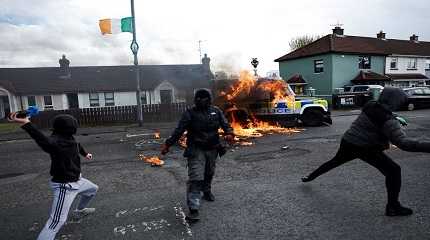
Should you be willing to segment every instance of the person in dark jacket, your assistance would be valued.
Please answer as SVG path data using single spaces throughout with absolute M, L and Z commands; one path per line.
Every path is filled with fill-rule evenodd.
M 48 240 L 55 239 L 56 234 L 67 220 L 68 213 L 73 201 L 77 195 L 80 195 L 80 201 L 77 207 L 74 211 L 75 215 L 79 218 L 94 212 L 95 209 L 86 207 L 90 201 L 95 195 L 99 187 L 81 176 L 80 155 L 85 156 L 88 160 L 92 160 L 92 154 L 86 152 L 82 146 L 73 137 L 77 130 L 78 124 L 77 120 L 71 115 L 58 115 L 53 122 L 53 132 L 51 136 L 47 137 L 33 126 L 28 117 L 24 118 L 18 118 L 16 113 L 11 113 L 10 120 L 22 124 L 22 128 L 29 134 L 42 149 L 50 155 L 51 159 L 51 163 L 50 174 L 52 178 L 50 183 L 54 197 L 49 218 L 43 229 L 38 236 L 38 240 Z
M 309 175 L 302 178 L 302 182 L 309 182 L 328 171 L 354 159 L 358 158 L 369 164 L 379 170 L 386 178 L 386 184 L 388 201 L 386 207 L 386 216 L 405 216 L 414 213 L 411 209 L 402 206 L 399 201 L 399 196 L 401 185 L 401 167 L 390 158 L 383 151 L 389 148 L 390 143 L 405 151 L 416 152 L 430 152 L 430 142 L 426 141 L 418 141 L 407 137 L 401 127 L 399 119 L 393 112 L 405 104 L 407 100 L 407 96 L 402 89 L 387 87 L 382 91 L 378 101 L 369 101 L 363 108 L 361 113 L 348 130 L 344 134 L 338 151 L 334 158 L 323 164 Z
M 188 173 L 189 179 L 187 183 L 187 204 L 189 208 L 189 213 L 186 218 L 191 221 L 198 221 L 198 211 L 200 206 L 201 192 L 203 192 L 203 199 L 210 201 L 216 200 L 211 190 L 211 185 L 215 170 L 216 160 L 219 154 L 221 156 L 226 152 L 220 141 L 218 131 L 221 127 L 225 134 L 226 141 L 231 142 L 234 140 L 233 130 L 220 109 L 211 105 L 211 94 L 206 89 L 201 89 L 195 92 L 194 100 L 195 106 L 184 112 L 179 122 L 177 127 L 162 147 L 161 153 L 164 155 L 169 151 L 169 147 L 176 143 L 185 131 L 187 131 L 187 146 L 183 154 L 187 159 Z

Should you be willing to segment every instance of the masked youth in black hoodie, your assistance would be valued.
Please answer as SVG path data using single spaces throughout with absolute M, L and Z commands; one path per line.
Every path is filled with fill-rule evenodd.
M 67 219 L 68 213 L 73 201 L 77 195 L 80 195 L 80 201 L 75 212 L 76 217 L 82 217 L 95 211 L 95 209 L 86 207 L 90 201 L 95 195 L 99 187 L 81 176 L 80 155 L 85 156 L 88 160 L 92 159 L 92 154 L 86 152 L 82 146 L 77 142 L 73 136 L 77 132 L 78 122 L 72 115 L 59 115 L 54 119 L 52 136 L 47 137 L 34 127 L 28 118 L 17 118 L 14 112 L 9 119 L 22 124 L 22 128 L 29 134 L 42 149 L 50 155 L 51 159 L 51 164 L 50 173 L 52 177 L 50 184 L 53 192 L 53 201 L 49 219 L 38 237 L 38 240 L 54 239 L 57 233 Z
M 403 216 L 413 214 L 412 210 L 401 205 L 399 201 L 399 196 L 401 185 L 401 167 L 390 158 L 383 151 L 389 148 L 390 143 L 405 151 L 416 152 L 430 152 L 430 142 L 426 141 L 418 141 L 407 137 L 395 115 L 392 111 L 397 110 L 407 102 L 407 96 L 402 89 L 386 87 L 382 92 L 378 101 L 369 101 L 363 108 L 361 113 L 351 126 L 345 133 L 341 141 L 339 149 L 334 158 L 323 164 L 317 169 L 307 176 L 302 178 L 302 182 L 309 182 L 328 171 L 354 159 L 358 158 L 369 164 L 379 170 L 386 178 L 386 184 L 388 200 L 386 208 L 386 216 Z

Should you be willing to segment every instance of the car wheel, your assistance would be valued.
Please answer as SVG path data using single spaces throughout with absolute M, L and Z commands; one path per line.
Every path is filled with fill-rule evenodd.
M 407 107 L 408 110 L 411 111 L 415 109 L 415 107 L 413 103 L 409 103 Z
M 319 126 L 323 125 L 324 119 L 324 115 L 322 110 L 317 108 L 310 108 L 312 109 L 307 109 L 305 110 L 300 118 L 300 119 L 305 126 Z

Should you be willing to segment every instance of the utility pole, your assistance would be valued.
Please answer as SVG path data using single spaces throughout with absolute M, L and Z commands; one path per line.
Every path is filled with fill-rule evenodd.
M 132 19 L 133 37 L 132 44 L 131 42 L 130 48 L 134 56 L 134 63 L 136 75 L 136 91 L 137 111 L 137 115 L 138 123 L 139 127 L 143 126 L 142 105 L 141 98 L 140 79 L 140 75 L 137 55 L 139 47 L 137 43 L 136 36 L 135 11 L 134 13 L 134 0 L 131 0 L 131 11 Z

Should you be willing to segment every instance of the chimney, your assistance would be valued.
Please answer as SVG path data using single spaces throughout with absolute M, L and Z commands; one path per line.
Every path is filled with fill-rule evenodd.
M 210 70 L 210 58 L 206 56 L 208 55 L 205 53 L 203 58 L 202 59 L 202 63 L 203 67 L 207 70 Z
M 377 38 L 380 39 L 385 40 L 386 38 L 386 32 L 385 34 L 382 30 L 378 33 L 377 34 Z
M 70 78 L 71 76 L 71 72 L 69 66 L 70 62 L 63 53 L 61 60 L 60 58 L 59 60 L 61 75 L 61 77 L 66 78 Z
M 339 35 L 340 36 L 344 35 L 344 29 L 338 26 L 337 26 L 333 29 L 331 30 L 333 30 L 333 34 L 335 35 Z
M 418 42 L 418 36 L 414 34 L 411 36 L 410 37 L 410 41 Z

